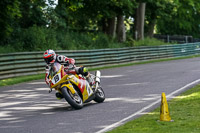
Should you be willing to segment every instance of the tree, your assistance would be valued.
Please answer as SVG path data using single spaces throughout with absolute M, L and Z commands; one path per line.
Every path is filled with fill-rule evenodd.
M 125 30 L 124 19 L 123 15 L 118 15 L 117 18 L 117 36 L 118 42 L 125 42 L 126 40 L 126 35 Z
M 135 17 L 135 30 L 134 37 L 137 38 L 143 38 L 144 35 L 149 37 L 153 37 L 154 29 L 155 31 L 155 26 L 157 23 L 157 22 L 161 17 L 170 18 L 171 14 L 173 14 L 173 10 L 174 8 L 177 4 L 177 0 L 143 0 L 139 0 L 138 3 L 138 7 L 136 11 Z M 146 6 L 142 5 L 144 6 L 142 8 L 141 3 L 146 3 Z M 140 32 L 138 32 L 138 29 L 140 29 Z M 142 26 L 143 24 L 144 22 L 144 27 Z M 143 12 L 141 15 L 141 11 Z M 143 19 L 140 18 L 142 17 Z M 145 17 L 144 15 L 145 13 Z M 143 32 L 144 30 L 144 34 Z M 147 11 L 144 11 L 145 10 Z
M 172 1 L 166 0 L 150 0 L 148 1 L 147 2 L 146 8 L 145 21 L 145 30 L 146 36 L 151 37 L 153 37 L 154 30 L 156 23 L 157 25 L 157 21 L 161 16 L 168 17 L 166 18 L 170 17 L 170 13 L 171 15 L 174 7 L 175 7 L 176 3 Z
M 3 45 L 4 41 L 10 36 L 14 29 L 16 25 L 15 22 L 21 17 L 21 13 L 19 8 L 20 2 L 17 0 L 1 0 L 0 3 L 1 8 L 0 17 L 0 45 Z
M 119 42 L 125 42 L 126 40 L 126 30 L 124 22 L 124 18 L 127 17 L 129 17 L 132 13 L 133 15 L 133 10 L 135 7 L 135 1 L 123 0 L 118 0 L 115 4 L 116 8 L 115 6 L 116 10 L 115 9 L 117 16 L 117 38 Z
M 25 28 L 32 27 L 34 25 L 41 26 L 45 26 L 47 23 L 46 18 L 44 16 L 44 9 L 46 6 L 45 0 L 24 0 L 20 2 L 20 8 L 22 15 L 19 22 L 21 28 Z
M 136 8 L 135 23 L 135 33 L 134 31 L 135 35 L 134 36 L 136 40 L 143 40 L 144 38 L 144 25 L 145 15 L 145 11 L 146 3 L 140 1 L 137 10 Z
M 178 0 L 180 1 L 176 1 L 176 5 L 173 9 L 169 17 L 161 16 L 159 20 L 158 21 L 157 26 L 158 32 L 162 34 L 179 35 L 191 35 L 196 37 L 200 37 L 199 33 L 200 31 L 200 24 L 199 26 L 200 20 L 199 16 L 200 14 L 200 4 L 198 1 L 194 0 Z
M 7 44 L 8 44 L 15 39 L 17 34 L 19 35 L 21 33 L 19 33 L 22 29 L 32 27 L 33 25 L 42 26 L 46 26 L 47 22 L 44 13 L 45 7 L 47 6 L 45 2 L 47 1 L 45 0 L 20 0 L 1 0 L 0 3 L 1 8 L 0 17 L 0 26 L 1 24 L 0 31 L 0 38 L 1 40 L 0 45 Z
M 134 5 L 134 0 L 130 1 L 131 0 L 113 0 L 109 1 L 105 0 L 73 0 L 69 1 L 59 0 L 58 5 L 56 10 L 60 12 L 61 6 L 63 3 L 66 9 L 65 12 L 67 23 L 67 25 L 71 27 L 75 27 L 81 29 L 91 29 L 95 28 L 96 30 L 101 31 L 108 35 L 109 35 L 112 39 L 115 34 L 115 30 L 116 20 L 117 20 L 121 21 L 124 16 L 128 16 L 132 13 Z M 121 33 L 125 34 L 125 30 L 124 23 L 120 22 L 117 24 L 123 24 L 120 26 L 116 26 L 119 28 L 123 28 L 116 31 L 124 31 L 120 33 L 121 36 Z M 119 39 L 117 40 L 125 41 L 125 39 Z M 119 16 L 121 16 L 121 19 L 119 19 Z M 117 17 L 118 19 L 115 18 Z

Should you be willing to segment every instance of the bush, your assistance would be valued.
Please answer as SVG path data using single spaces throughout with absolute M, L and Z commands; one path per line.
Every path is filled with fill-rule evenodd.
M 90 49 L 96 49 L 105 48 L 109 48 L 113 42 L 114 41 L 110 40 L 109 39 L 105 34 L 101 33 L 88 33 L 70 32 L 58 31 L 57 37 L 57 41 L 59 46 L 64 49 L 73 50 Z
M 8 46 L 0 46 L 0 53 L 7 53 L 16 52 L 15 48 L 10 45 L 6 45 Z
M 136 41 L 134 42 L 134 46 L 156 46 L 160 45 L 164 45 L 168 44 L 164 42 L 156 39 L 154 38 L 147 38 L 149 37 L 146 38 L 143 40 Z
M 58 46 L 57 45 L 56 35 L 53 30 L 42 27 L 38 27 L 35 26 L 31 27 L 27 29 L 26 28 L 22 34 L 21 39 L 21 41 L 23 49 L 23 50 L 30 51 L 34 51 L 32 50 L 38 51 L 48 49 L 46 48 L 54 49 Z
M 93 37 L 94 42 L 93 47 L 96 48 L 100 48 L 98 49 L 103 48 L 109 48 L 109 44 L 112 43 L 112 39 L 111 42 L 108 37 L 109 36 L 104 35 L 106 34 L 101 33 L 97 34 L 97 35 Z
M 0 52 L 4 53 L 13 52 L 30 51 L 42 51 L 48 49 L 59 49 L 59 47 L 57 45 L 56 34 L 54 30 L 52 29 L 48 29 L 45 27 L 40 27 L 34 26 L 27 29 L 23 29 L 17 30 L 13 33 L 12 38 L 11 37 L 8 45 L 0 47 Z M 2 50 L 5 49 L 7 50 Z
M 75 32 L 70 32 L 66 29 L 58 30 L 50 28 L 44 27 L 32 26 L 34 27 L 30 27 L 27 29 L 16 29 L 13 33 L 11 38 L 7 41 L 7 45 L 3 46 L 0 47 L 0 52 L 3 53 L 13 52 L 30 51 L 43 51 L 47 49 L 62 50 L 75 50 L 90 49 L 94 49 L 115 48 L 125 47 L 140 46 L 151 46 L 160 45 L 167 44 L 163 42 L 156 39 L 150 38 L 145 38 L 144 40 L 136 41 L 131 38 L 132 37 L 127 36 L 127 41 L 124 43 L 118 43 L 115 39 L 111 39 L 106 35 L 103 33 Z

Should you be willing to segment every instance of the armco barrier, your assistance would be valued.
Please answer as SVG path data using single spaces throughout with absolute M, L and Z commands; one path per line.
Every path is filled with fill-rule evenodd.
M 89 67 L 97 67 L 110 65 L 124 63 L 135 62 L 147 60 L 166 58 L 185 56 L 200 54 L 200 43 L 190 43 L 186 44 L 166 45 L 157 46 L 145 47 L 130 47 L 124 48 L 108 49 L 86 50 L 80 50 L 76 51 L 72 50 L 60 50 L 55 52 L 58 54 L 62 54 L 67 56 L 76 60 L 76 64 L 77 66 L 82 65 Z M 45 69 L 45 65 L 44 61 L 42 57 L 43 56 L 43 52 L 19 52 L 21 53 L 16 53 L 0 54 L 0 80 L 3 79 L 20 76 L 27 75 L 31 75 L 35 74 L 44 73 Z

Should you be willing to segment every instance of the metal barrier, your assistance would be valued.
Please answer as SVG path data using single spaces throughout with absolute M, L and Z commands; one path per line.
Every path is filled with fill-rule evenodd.
M 165 45 L 158 46 L 138 47 L 117 48 L 115 49 L 107 49 L 85 50 L 80 50 L 76 51 L 72 50 L 60 50 L 55 52 L 58 54 L 62 54 L 67 56 L 68 57 L 73 58 L 76 60 L 76 64 L 77 66 L 82 65 L 86 66 L 90 68 L 93 67 L 97 67 L 111 65 L 115 64 L 135 62 L 147 60 L 166 58 L 185 56 L 194 55 L 200 54 L 200 43 L 189 43 L 187 44 Z M 43 58 L 43 52 L 19 52 L 21 53 L 16 53 L 0 54 L 0 79 L 4 79 L 14 77 L 28 75 L 32 75 L 37 74 L 44 73 L 45 69 L 45 64 Z
M 197 40 L 195 39 L 191 36 L 177 35 L 166 35 L 154 34 L 153 37 L 157 39 L 162 40 L 162 41 L 170 43 L 171 41 L 171 43 L 175 42 L 180 44 L 187 43 L 193 43 Z

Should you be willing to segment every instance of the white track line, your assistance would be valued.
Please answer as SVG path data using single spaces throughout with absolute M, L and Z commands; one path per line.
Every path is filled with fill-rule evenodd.
M 160 101 L 161 103 L 161 99 L 158 100 L 145 107 L 131 115 L 113 124 L 109 125 L 103 129 L 99 131 L 95 132 L 98 133 L 103 133 L 108 131 L 123 124 L 128 120 L 134 117 L 135 116 L 139 115 L 146 110 L 159 103 Z M 182 91 L 187 88 L 189 88 L 199 83 L 200 83 L 200 79 L 199 79 L 197 80 L 196 80 L 192 82 L 177 90 L 173 92 L 166 96 L 168 98 L 173 98 L 178 92 Z

